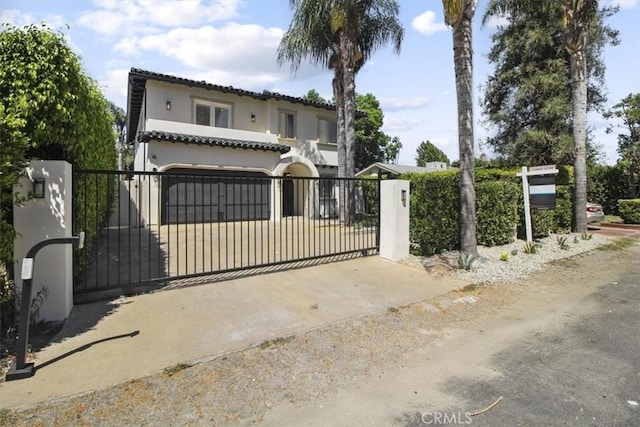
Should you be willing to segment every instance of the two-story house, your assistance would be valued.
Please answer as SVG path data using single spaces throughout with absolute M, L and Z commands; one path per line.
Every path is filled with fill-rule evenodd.
M 184 222 L 277 219 L 283 216 L 305 215 L 311 217 L 334 215 L 336 202 L 335 185 L 330 181 L 315 181 L 294 178 L 336 177 L 337 173 L 336 114 L 334 104 L 311 102 L 305 99 L 267 91 L 256 92 L 132 68 L 129 74 L 128 88 L 127 141 L 135 147 L 134 170 L 150 172 L 169 172 L 176 175 L 149 182 L 143 198 L 150 201 L 144 210 L 146 223 L 180 223 Z M 210 177 L 192 185 L 183 185 L 195 174 Z M 241 197 L 251 197 L 251 202 L 235 203 Z M 203 202 L 196 202 L 198 194 L 208 195 Z

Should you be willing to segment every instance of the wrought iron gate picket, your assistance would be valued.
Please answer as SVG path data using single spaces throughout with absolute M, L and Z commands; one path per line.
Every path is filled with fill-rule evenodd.
M 242 174 L 183 170 L 163 172 L 149 172 L 74 170 L 74 231 L 84 230 L 87 234 L 87 243 L 84 251 L 75 253 L 74 294 L 83 300 L 104 291 L 118 292 L 137 288 L 160 287 L 174 281 L 241 271 L 247 273 L 264 271 L 280 266 L 290 267 L 315 262 L 324 262 L 341 257 L 373 254 L 378 252 L 380 184 L 379 180 L 293 177 L 274 177 L 252 173 Z M 346 221 L 343 200 L 350 200 L 352 216 Z

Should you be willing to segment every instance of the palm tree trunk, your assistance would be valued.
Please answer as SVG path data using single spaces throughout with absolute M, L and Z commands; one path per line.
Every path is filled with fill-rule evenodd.
M 587 107 L 586 59 L 583 50 L 572 51 L 570 60 L 572 80 L 573 124 L 574 146 L 574 166 L 575 188 L 574 207 L 575 227 L 575 231 L 581 233 L 587 230 L 586 204 L 587 200 L 586 143 Z
M 335 99 L 337 118 L 337 156 L 338 160 L 339 196 L 339 214 L 340 220 L 345 221 L 345 187 L 343 178 L 347 177 L 347 165 L 346 142 L 344 103 L 343 74 L 341 70 L 336 68 L 333 82 L 334 99 Z
M 342 57 L 343 70 L 344 108 L 345 145 L 346 163 L 346 178 L 353 178 L 355 175 L 355 113 L 356 109 L 355 104 L 356 99 L 355 80 L 355 65 L 354 63 L 357 49 L 354 42 L 355 36 L 351 34 L 352 28 L 347 24 L 341 30 L 339 36 L 340 50 Z M 346 186 L 345 197 L 345 215 L 344 219 L 345 225 L 349 225 L 353 224 L 355 217 L 355 204 L 354 181 L 348 181 Z
M 344 108 L 345 124 L 345 140 L 346 162 L 346 174 L 347 178 L 353 178 L 355 175 L 355 101 L 356 94 L 355 89 L 355 74 L 352 68 L 345 71 L 345 104 Z M 354 181 L 347 181 L 346 207 L 345 225 L 350 225 L 354 223 L 355 217 L 355 185 Z
M 473 10 L 470 14 L 464 13 L 457 24 L 453 26 L 453 38 L 454 60 L 458 109 L 458 121 L 460 168 L 460 245 L 462 251 L 472 254 L 477 254 L 476 226 L 475 199 L 474 152 L 473 127 L 472 80 L 472 22 Z

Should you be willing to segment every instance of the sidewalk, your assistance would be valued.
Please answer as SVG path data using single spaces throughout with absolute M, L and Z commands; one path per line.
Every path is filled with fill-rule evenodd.
M 437 276 L 373 256 L 318 266 L 191 287 L 77 306 L 62 330 L 49 346 L 36 354 L 36 375 L 27 379 L 0 383 L 0 408 L 11 408 L 33 404 L 146 376 L 175 364 L 203 361 L 275 338 L 296 334 L 328 324 L 373 313 L 387 308 L 437 296 L 465 286 L 466 282 Z

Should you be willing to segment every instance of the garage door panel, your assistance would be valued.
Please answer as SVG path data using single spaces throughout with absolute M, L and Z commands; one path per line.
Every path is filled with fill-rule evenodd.
M 230 172 L 186 170 L 182 169 L 178 170 L 173 169 L 164 176 L 162 182 L 162 224 L 205 222 L 254 220 L 270 219 L 270 189 L 271 181 L 263 174 L 251 172 Z

